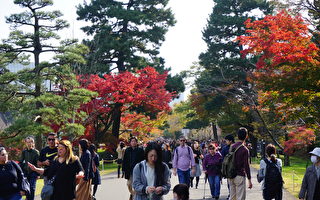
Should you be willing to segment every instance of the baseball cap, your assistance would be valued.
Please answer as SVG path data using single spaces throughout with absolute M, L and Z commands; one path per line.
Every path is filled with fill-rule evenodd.
M 308 153 L 318 156 L 319 158 L 320 156 L 320 148 L 318 147 L 317 147 L 313 149 L 314 150 Z

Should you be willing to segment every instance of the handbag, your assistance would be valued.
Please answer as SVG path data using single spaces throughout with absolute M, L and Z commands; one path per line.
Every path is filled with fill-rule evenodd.
M 53 191 L 54 189 L 53 185 L 55 177 L 54 175 L 54 177 L 46 182 L 43 187 L 41 191 L 41 199 L 44 200 L 50 200 L 51 196 L 53 195 Z
M 25 192 L 26 195 L 29 195 L 30 193 L 30 185 L 26 177 L 25 177 L 23 172 L 19 165 L 12 161 L 11 163 L 12 165 L 15 169 L 17 173 L 18 178 L 21 180 L 21 190 Z

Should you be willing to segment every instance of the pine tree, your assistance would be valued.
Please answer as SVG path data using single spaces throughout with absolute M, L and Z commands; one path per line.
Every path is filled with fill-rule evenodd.
M 83 89 L 77 89 L 77 83 L 75 75 L 71 71 L 70 65 L 82 64 L 86 61 L 81 56 L 88 52 L 88 48 L 83 45 L 77 45 L 75 40 L 67 40 L 59 42 L 60 37 L 57 32 L 69 26 L 66 20 L 59 19 L 63 14 L 59 11 L 47 11 L 47 8 L 53 5 L 53 0 L 14 0 L 14 3 L 25 9 L 23 13 L 13 14 L 6 18 L 6 22 L 12 26 L 13 30 L 10 34 L 8 39 L 4 39 L 2 44 L 0 44 L 0 84 L 1 88 L 0 93 L 0 107 L 1 111 L 10 111 L 14 118 L 14 124 L 5 131 L 3 138 L 9 138 L 21 134 L 35 134 L 46 133 L 53 130 L 52 125 L 60 126 L 60 130 L 75 135 L 83 133 L 84 129 L 77 121 L 83 117 L 83 113 L 77 113 L 76 111 L 80 104 L 89 101 L 93 93 Z M 17 72 L 11 72 L 8 68 L 8 63 L 29 64 Z M 54 53 L 53 61 L 41 61 L 41 55 L 50 52 Z M 34 122 L 35 116 L 40 116 L 42 120 L 40 124 Z M 51 86 L 55 86 L 55 90 L 50 90 Z M 30 64 L 30 57 L 32 57 L 33 64 Z M 47 85 L 51 81 L 50 86 Z
M 148 64 L 155 63 L 161 64 L 156 57 L 159 53 L 159 47 L 164 40 L 164 36 L 170 26 L 174 25 L 175 21 L 171 10 L 167 8 L 168 0 L 129 0 L 125 1 L 115 0 L 92 0 L 89 4 L 85 3 L 78 6 L 77 14 L 79 20 L 85 20 L 93 24 L 82 28 L 87 35 L 93 36 L 93 39 L 84 41 L 84 43 L 90 47 L 91 52 L 88 56 L 88 68 L 80 68 L 79 71 L 81 73 L 85 72 L 102 74 L 109 73 L 115 69 L 119 72 L 130 71 L 135 71 L 135 69 L 147 66 Z M 115 138 L 119 138 L 119 133 L 122 103 L 116 104 L 112 114 L 113 125 L 112 126 L 112 133 Z
M 209 17 L 208 22 L 203 32 L 203 39 L 207 45 L 207 50 L 199 55 L 200 62 L 199 63 L 204 70 L 200 73 L 195 82 L 195 89 L 194 94 L 204 99 L 201 105 L 202 109 L 206 111 L 207 115 L 203 117 L 208 117 L 213 124 L 217 119 L 219 126 L 227 130 L 231 131 L 240 126 L 246 126 L 252 122 L 252 116 L 242 112 L 241 107 L 256 100 L 256 94 L 252 86 L 247 79 L 248 74 L 253 71 L 255 67 L 252 60 L 241 56 L 240 51 L 242 50 L 237 41 L 235 41 L 238 36 L 245 34 L 245 27 L 244 22 L 249 18 L 256 19 L 272 12 L 272 8 L 266 0 L 214 0 L 215 4 Z

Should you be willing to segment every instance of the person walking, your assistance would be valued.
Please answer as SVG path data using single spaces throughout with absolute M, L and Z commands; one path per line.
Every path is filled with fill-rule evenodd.
M 92 156 L 92 165 L 94 176 L 92 180 L 93 190 L 92 196 L 93 200 L 96 200 L 95 195 L 97 191 L 98 185 L 102 184 L 101 183 L 101 178 L 99 170 L 99 164 L 100 166 L 99 160 L 100 160 L 99 156 L 96 152 L 96 146 L 93 144 L 91 144 L 89 148 L 89 150 Z
M 56 157 L 58 152 L 57 143 L 57 139 L 56 134 L 51 132 L 51 133 L 48 134 L 47 138 L 47 142 L 48 146 L 47 146 L 40 151 L 39 162 L 38 160 L 37 164 L 39 167 L 44 167 L 45 169 L 49 167 L 50 165 L 50 161 L 51 161 Z M 44 178 L 44 182 L 46 182 L 47 178 L 45 176 Z
M 28 181 L 30 185 L 30 193 L 26 195 L 26 199 L 29 200 L 34 200 L 35 191 L 36 187 L 37 177 L 38 179 L 39 174 L 31 170 L 28 166 L 28 162 L 36 166 L 39 159 L 39 151 L 35 149 L 35 145 L 34 138 L 29 136 L 27 137 L 26 137 L 24 141 L 26 146 L 26 149 L 22 151 L 21 157 L 20 160 L 20 166 L 22 169 L 24 173 L 24 174 Z
M 204 157 L 203 162 L 203 169 L 208 178 L 211 194 L 212 198 L 215 199 L 219 199 L 220 195 L 220 190 L 221 184 L 220 186 L 221 176 L 221 172 L 222 156 L 215 145 L 210 145 L 209 148 L 209 153 Z
M 91 200 L 91 185 L 92 179 L 94 175 L 93 173 L 92 162 L 92 158 L 91 154 L 89 150 L 89 143 L 87 139 L 81 139 L 79 142 L 80 161 L 84 171 L 84 175 L 83 179 L 81 179 L 77 187 L 76 196 L 76 200 Z
M 117 161 L 118 167 L 118 178 L 120 178 L 120 173 L 122 165 L 124 153 L 125 151 L 125 146 L 124 142 L 121 141 L 118 146 L 116 150 L 118 155 Z
M 310 152 L 311 156 L 311 161 L 313 165 L 308 167 L 304 176 L 301 187 L 299 195 L 299 199 L 314 200 L 319 200 L 320 198 L 320 148 L 316 147 L 313 151 Z
M 163 162 L 167 164 L 170 170 L 172 167 L 172 155 L 169 144 L 167 143 L 165 143 L 161 146 L 163 146 L 162 153 Z
M 235 154 L 234 164 L 236 172 L 236 177 L 232 178 L 229 178 L 228 181 L 230 185 L 230 199 L 233 200 L 245 200 L 246 198 L 246 176 L 248 180 L 248 186 L 250 190 L 252 188 L 251 175 L 249 163 L 249 151 L 244 144 L 245 144 L 245 142 L 248 137 L 248 132 L 246 128 L 242 127 L 238 130 L 237 134 L 238 138 L 241 141 L 234 143 L 231 147 L 231 151 L 236 151 Z
M 133 177 L 132 175 L 135 165 L 143 160 L 144 160 L 144 151 L 143 149 L 138 147 L 138 141 L 136 137 L 130 137 L 129 141 L 130 145 L 130 147 L 126 148 L 123 158 L 122 168 L 124 175 L 125 179 L 127 179 L 127 183 L 128 189 L 130 193 L 130 197 L 129 200 L 132 200 L 135 194 L 134 189 L 133 191 L 132 186 Z
M 28 165 L 32 170 L 37 172 L 37 173 L 45 175 L 49 180 L 53 180 L 53 194 L 50 200 L 74 200 L 76 197 L 76 179 L 80 179 L 84 177 L 84 174 L 82 166 L 78 157 L 73 154 L 71 141 L 66 140 L 60 140 L 58 147 L 58 153 L 56 157 L 52 160 L 47 168 L 38 168 L 29 162 Z
M 278 200 L 282 200 L 283 179 L 281 174 L 282 170 L 282 163 L 281 159 L 277 159 L 276 156 L 276 149 L 274 145 L 270 144 L 266 146 L 266 156 L 268 157 L 260 161 L 260 167 L 258 175 L 262 180 L 261 184 L 262 182 L 263 197 L 265 200 L 269 200 L 273 199 Z
M 230 147 L 234 144 L 235 140 L 233 135 L 229 134 L 230 135 L 225 136 L 225 138 L 224 138 L 226 143 L 225 147 L 224 145 L 221 151 L 222 159 L 223 160 L 225 156 L 229 153 Z M 230 198 L 230 185 L 227 179 L 228 195 L 227 200 Z
M 161 146 L 156 143 L 149 143 L 145 150 L 145 159 L 136 165 L 133 170 L 133 183 L 132 185 L 135 192 L 134 200 L 162 200 L 163 198 L 162 196 L 166 194 L 170 191 L 171 184 L 170 183 L 170 171 L 168 167 L 162 160 L 162 153 Z
M 178 173 L 178 177 L 179 183 L 183 183 L 189 186 L 190 188 L 190 168 L 192 168 L 191 173 L 195 175 L 195 160 L 194 158 L 192 148 L 187 145 L 186 144 L 186 138 L 182 136 L 181 138 L 180 136 L 180 146 L 177 147 L 174 152 L 173 163 L 173 174 L 176 176 Z
M 193 180 L 195 176 L 196 178 L 196 182 L 195 187 L 197 190 L 201 174 L 200 161 L 200 159 L 203 159 L 203 155 L 201 153 L 199 143 L 196 141 L 195 141 L 192 146 L 193 154 L 195 161 L 195 174 L 191 174 L 193 173 L 191 171 L 190 178 L 190 186 L 193 187 Z
M 185 184 L 177 184 L 173 189 L 173 194 L 174 200 L 189 200 L 189 187 Z
M 30 188 L 23 184 L 24 175 L 22 170 L 18 164 L 13 161 L 9 160 L 8 159 L 8 154 L 5 148 L 4 147 L 0 147 L 0 200 L 22 200 L 22 196 L 30 192 Z
M 233 135 L 229 134 L 230 135 L 225 136 L 225 139 L 224 137 L 226 144 L 227 145 L 224 145 L 221 151 L 221 154 L 223 158 L 229 153 L 230 147 L 234 144 L 235 140 Z

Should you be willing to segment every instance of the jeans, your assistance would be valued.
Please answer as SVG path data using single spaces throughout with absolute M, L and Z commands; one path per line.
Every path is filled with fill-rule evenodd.
M 27 179 L 30 185 L 30 194 L 28 195 L 26 195 L 26 200 L 34 200 L 34 196 L 36 187 L 36 183 L 38 175 L 37 173 L 31 173 L 27 175 Z
M 178 179 L 179 179 L 179 183 L 182 184 L 184 183 L 185 184 L 189 187 L 190 185 L 190 169 L 186 170 L 188 171 L 183 171 L 179 169 L 177 169 Z
M 214 197 L 219 197 L 220 195 L 220 176 L 208 176 L 208 180 L 210 187 L 211 195 L 214 199 Z
M 5 197 L 0 197 L 0 200 L 22 200 L 22 195 L 21 197 L 20 193 L 16 193 Z

